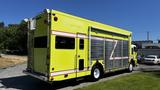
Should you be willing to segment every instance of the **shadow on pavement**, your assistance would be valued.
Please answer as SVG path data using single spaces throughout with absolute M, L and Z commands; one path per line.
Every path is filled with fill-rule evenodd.
M 138 70 L 144 72 L 157 72 L 158 71 L 159 73 L 160 69 L 160 65 L 152 64 L 141 64 L 141 65 Z
M 20 76 L 16 77 L 6 78 L 0 79 L 1 82 L 0 83 L 5 86 L 0 87 L 0 89 L 2 88 L 6 89 L 5 88 L 7 89 L 8 88 L 20 89 L 25 90 L 31 90 L 42 89 L 46 89 L 50 88 L 50 85 L 49 84 L 39 80 L 31 77 L 27 75 L 25 76 Z
M 5 89 L 10 88 L 25 90 L 52 90 L 61 89 L 67 87 L 71 87 L 76 86 L 82 83 L 90 82 L 94 82 L 91 80 L 90 80 L 88 76 L 83 78 L 73 79 L 62 81 L 54 82 L 52 85 L 43 81 L 37 79 L 29 76 L 27 75 L 23 76 L 19 76 L 15 77 L 7 78 L 0 79 L 0 83 L 4 86 L 0 86 L 0 89 L 3 88 Z M 119 72 L 114 72 L 105 74 L 102 78 L 104 78 L 114 76 L 120 74 L 125 73 L 125 71 L 117 71 Z

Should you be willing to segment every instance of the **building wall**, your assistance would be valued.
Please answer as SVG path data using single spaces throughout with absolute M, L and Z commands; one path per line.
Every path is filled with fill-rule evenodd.
M 160 43 L 143 43 L 142 46 L 142 48 L 158 48 L 156 49 L 160 48 Z
M 160 49 L 139 49 L 138 52 L 139 55 L 143 55 L 142 54 L 145 56 L 150 55 L 160 55 Z
M 143 40 L 141 41 L 132 41 L 132 43 L 136 45 L 138 49 L 142 49 L 142 44 L 152 44 L 154 42 L 151 40 L 147 41 L 149 40 Z

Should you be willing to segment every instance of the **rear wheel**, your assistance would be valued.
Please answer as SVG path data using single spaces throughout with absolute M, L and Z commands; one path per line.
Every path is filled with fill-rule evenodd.
M 100 68 L 98 66 L 94 66 L 92 69 L 91 74 L 92 78 L 94 81 L 99 80 L 102 74 L 102 72 Z

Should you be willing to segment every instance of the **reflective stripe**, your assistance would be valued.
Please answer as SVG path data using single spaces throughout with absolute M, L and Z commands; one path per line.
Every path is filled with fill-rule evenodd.
M 84 38 L 88 38 L 88 36 L 87 35 L 79 34 L 78 35 L 73 33 L 62 32 L 56 31 L 52 31 L 52 34 L 57 35 L 70 37 L 75 37 Z
M 85 70 L 74 69 L 76 70 L 70 70 L 62 71 L 54 72 L 50 73 L 50 76 L 55 76 L 68 74 L 73 73 L 85 71 L 89 70 L 86 68 L 83 69 Z
M 54 72 L 51 73 L 51 76 L 55 76 L 59 75 L 72 73 L 76 72 L 76 70 L 68 70 L 66 71 Z
M 88 38 L 86 35 L 78 34 L 78 37 L 81 38 Z
M 110 60 L 114 60 L 123 59 L 128 59 L 130 57 L 113 57 L 115 58 L 111 57 Z
M 52 31 L 52 34 L 56 35 L 65 36 L 72 37 L 76 37 L 76 34 L 68 33 L 64 32 Z

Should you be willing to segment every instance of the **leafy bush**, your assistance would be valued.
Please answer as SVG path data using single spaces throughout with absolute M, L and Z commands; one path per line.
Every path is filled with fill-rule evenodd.
M 11 24 L 6 27 L 1 27 L 0 30 L 0 50 L 7 51 L 12 51 L 14 50 L 19 51 L 23 54 L 25 53 L 26 55 L 27 51 L 27 23 L 23 22 L 19 23 L 21 24 Z

